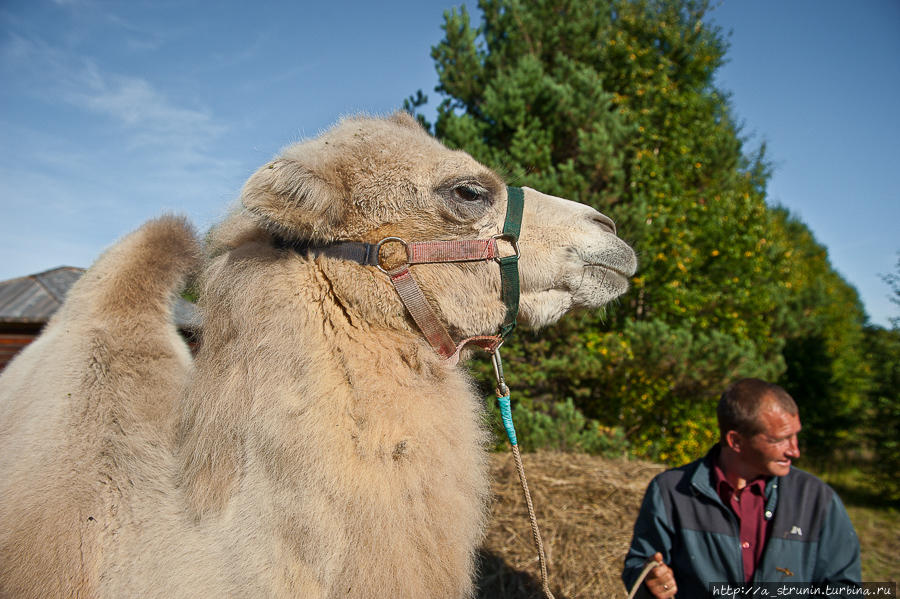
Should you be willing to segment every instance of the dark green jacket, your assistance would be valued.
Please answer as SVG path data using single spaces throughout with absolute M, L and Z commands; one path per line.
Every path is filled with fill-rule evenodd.
M 657 475 L 648 486 L 635 526 L 632 543 L 626 558 L 622 578 L 629 590 L 638 577 L 646 561 L 658 551 L 674 572 L 679 598 L 694 599 L 710 596 L 708 584 L 714 582 L 745 586 L 738 518 L 722 501 L 713 487 L 712 466 L 720 450 L 717 444 L 703 458 L 681 467 Z M 813 475 L 792 467 L 787 476 L 771 478 L 766 485 L 765 518 L 770 521 L 769 534 L 761 561 L 750 584 L 765 583 L 824 583 L 857 586 L 861 579 L 859 541 L 845 509 L 837 495 L 829 486 Z M 643 596 L 650 596 L 643 586 Z

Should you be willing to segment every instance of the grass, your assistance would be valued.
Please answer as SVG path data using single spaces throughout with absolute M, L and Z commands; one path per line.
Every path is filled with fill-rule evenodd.
M 862 576 L 864 581 L 880 582 L 889 580 L 900 584 L 900 507 L 896 502 L 884 497 L 872 482 L 871 478 L 854 466 L 848 468 L 820 470 L 815 473 L 834 488 L 844 503 L 859 538 L 861 547 Z
M 900 557 L 900 512 L 895 508 L 878 508 L 848 505 L 848 512 L 860 539 L 863 580 L 875 582 L 890 581 L 900 583 Z

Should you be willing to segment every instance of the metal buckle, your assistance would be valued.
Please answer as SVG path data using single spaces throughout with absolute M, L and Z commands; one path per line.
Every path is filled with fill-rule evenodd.
M 502 239 L 507 242 L 511 245 L 514 253 L 513 255 L 517 258 L 519 257 L 520 253 L 517 237 L 506 233 L 500 233 L 492 236 L 491 239 Z M 501 258 L 499 255 L 499 246 L 498 249 L 498 256 L 494 259 L 499 262 Z M 509 256 L 503 256 L 506 257 L 511 257 Z
M 406 241 L 398 237 L 386 237 L 378 242 L 375 247 L 375 253 L 376 267 L 382 272 L 389 275 L 388 270 L 381 266 L 381 258 L 380 254 L 382 246 L 387 242 L 395 241 L 402 244 L 407 254 L 407 260 L 408 258 L 408 245 Z

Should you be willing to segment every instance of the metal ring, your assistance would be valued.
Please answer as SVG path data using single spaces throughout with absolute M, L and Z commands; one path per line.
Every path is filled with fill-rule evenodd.
M 514 251 L 514 256 L 518 258 L 520 254 L 517 237 L 509 234 L 503 233 L 492 235 L 491 239 L 502 239 L 510 243 Z M 498 255 L 495 260 L 500 261 L 500 256 Z M 498 252 L 499 255 L 499 249 Z
M 380 252 L 383 244 L 387 242 L 394 241 L 401 243 L 408 254 L 408 245 L 406 241 L 398 237 L 386 237 L 378 242 L 375 247 L 375 252 L 376 266 L 382 273 L 389 274 L 385 268 L 381 266 Z

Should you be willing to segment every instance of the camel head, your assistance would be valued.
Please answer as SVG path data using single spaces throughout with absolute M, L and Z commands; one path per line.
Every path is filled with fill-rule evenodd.
M 261 168 L 245 183 L 241 203 L 255 226 L 277 237 L 295 243 L 327 244 L 339 241 L 359 241 L 374 244 L 389 236 L 411 241 L 486 239 L 503 231 L 509 189 L 503 179 L 462 151 L 449 150 L 432 137 L 404 112 L 385 119 L 349 118 L 319 137 L 289 147 L 277 158 Z M 519 323 L 538 328 L 556 321 L 571 308 L 602 306 L 625 292 L 637 266 L 633 250 L 617 236 L 612 220 L 590 207 L 525 188 L 519 259 L 521 296 Z M 505 315 L 497 263 L 491 262 L 413 265 L 412 273 L 435 311 L 455 337 L 495 334 Z M 349 303 L 377 306 L 380 312 L 403 313 L 386 277 L 373 267 L 354 266 L 368 269 L 369 283 L 338 291 Z M 401 246 L 394 244 L 384 247 L 385 260 L 395 259 Z M 511 246 L 500 240 L 500 253 L 511 253 Z

